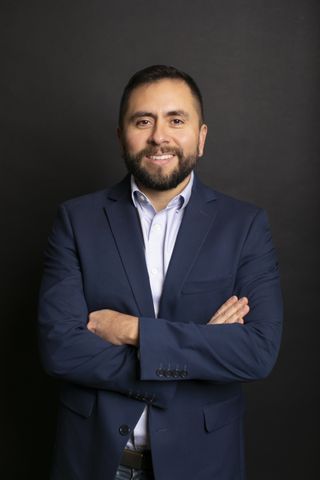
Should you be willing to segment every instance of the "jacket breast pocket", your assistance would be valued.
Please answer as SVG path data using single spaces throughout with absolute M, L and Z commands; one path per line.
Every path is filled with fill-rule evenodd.
M 207 280 L 199 280 L 189 281 L 185 282 L 181 293 L 185 295 L 189 295 L 203 293 L 209 293 L 214 291 L 227 289 L 231 287 L 232 283 L 232 276 L 223 277 Z
M 217 430 L 231 423 L 240 418 L 244 416 L 245 407 L 243 395 L 238 395 L 227 400 L 223 402 L 212 404 L 207 405 L 203 408 L 205 428 L 207 432 L 212 432 Z
M 78 414 L 86 418 L 88 418 L 92 413 L 93 409 L 96 399 L 96 394 L 95 390 L 87 388 L 72 384 L 65 384 L 62 388 L 60 395 L 60 399 L 61 403 L 69 409 Z

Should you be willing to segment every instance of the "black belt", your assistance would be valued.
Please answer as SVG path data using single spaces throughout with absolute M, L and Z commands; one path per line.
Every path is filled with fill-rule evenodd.
M 137 451 L 126 449 L 123 452 L 120 462 L 121 465 L 126 467 L 131 468 L 138 470 L 152 470 L 152 462 L 151 453 L 149 450 L 143 451 Z

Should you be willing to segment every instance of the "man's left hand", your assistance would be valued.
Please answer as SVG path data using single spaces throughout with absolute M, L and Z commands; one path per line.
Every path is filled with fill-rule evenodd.
M 115 345 L 122 345 L 127 344 L 137 346 L 139 339 L 139 319 L 136 317 L 118 312 L 113 310 L 106 309 L 102 310 L 96 311 L 90 313 L 87 328 L 93 333 L 99 336 L 105 340 Z

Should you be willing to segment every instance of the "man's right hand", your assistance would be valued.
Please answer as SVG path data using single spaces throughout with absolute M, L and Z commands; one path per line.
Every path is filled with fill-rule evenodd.
M 248 300 L 245 296 L 240 299 L 236 296 L 232 296 L 223 304 L 213 316 L 207 324 L 231 324 L 235 323 L 244 324 L 244 316 L 247 315 L 250 309 L 248 304 Z

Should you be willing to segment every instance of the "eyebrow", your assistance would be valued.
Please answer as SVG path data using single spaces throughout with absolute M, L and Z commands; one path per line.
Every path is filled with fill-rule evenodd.
M 182 110 L 173 110 L 175 111 L 171 111 L 166 114 L 166 116 L 179 116 L 183 117 L 187 119 L 189 118 L 189 114 L 186 111 Z
M 149 117 L 154 118 L 158 117 L 154 113 L 146 111 L 137 111 L 131 115 L 129 120 L 132 122 L 138 118 L 145 117 Z M 189 118 L 189 114 L 186 111 L 182 110 L 172 110 L 174 111 L 170 111 L 165 114 L 166 117 L 178 116 L 183 117 L 187 119 Z

